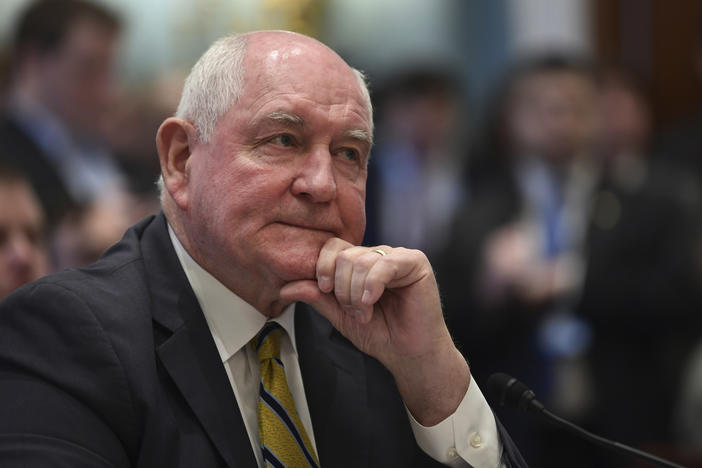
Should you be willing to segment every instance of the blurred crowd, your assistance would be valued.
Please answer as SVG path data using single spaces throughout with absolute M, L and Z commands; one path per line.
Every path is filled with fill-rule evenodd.
M 702 116 L 660 135 L 654 134 L 646 84 L 620 67 L 598 67 L 585 58 L 555 52 L 522 59 L 505 75 L 479 119 L 465 111 L 466 91 L 452 68 L 426 63 L 400 69 L 378 81 L 371 80 L 376 109 L 377 135 L 368 177 L 366 243 L 400 245 L 425 251 L 436 268 L 449 325 L 457 342 L 474 365 L 471 371 L 481 386 L 493 371 L 511 373 L 532 386 L 541 400 L 558 413 L 608 437 L 681 460 L 702 460 Z M 19 17 L 5 65 L 0 113 L 0 299 L 27 282 L 53 271 L 89 264 L 122 235 L 136 220 L 159 209 L 155 183 L 159 170 L 153 135 L 162 119 L 173 113 L 179 90 L 165 81 L 137 91 L 121 89 L 114 79 L 113 68 L 122 25 L 117 15 L 84 0 L 40 1 L 32 3 Z M 532 466 L 557 466 L 549 460 L 574 460 L 570 466 L 626 466 L 526 418 L 505 413 L 503 418 Z
M 158 209 L 155 180 L 159 171 L 153 138 L 160 122 L 173 112 L 179 89 L 169 96 L 146 89 L 124 89 L 116 82 L 114 70 L 122 26 L 120 18 L 105 8 L 83 0 L 34 1 L 19 15 L 4 63 L 0 108 L 0 251 L 2 266 L 1 298 L 17 286 L 52 271 L 89 264 L 120 237 L 128 226 Z
M 528 382 L 542 401 L 559 414 L 605 436 L 664 455 L 702 466 L 702 256 L 702 126 L 687 123 L 688 134 L 654 135 L 646 86 L 620 67 L 597 67 L 585 58 L 556 52 L 520 59 L 498 84 L 480 122 L 474 126 L 459 104 L 465 99 L 451 71 L 428 66 L 400 71 L 375 89 L 377 140 L 369 172 L 367 243 L 399 245 L 425 250 L 436 269 L 448 321 L 456 341 L 470 361 L 473 377 L 484 384 L 490 374 L 501 370 Z M 555 467 L 567 459 L 572 467 L 622 467 L 627 463 L 517 414 L 501 415 L 532 466 Z

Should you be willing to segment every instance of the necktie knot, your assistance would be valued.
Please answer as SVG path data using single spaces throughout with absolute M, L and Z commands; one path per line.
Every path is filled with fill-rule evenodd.
M 275 359 L 280 360 L 280 352 L 281 340 L 284 330 L 277 322 L 267 322 L 266 324 L 259 333 L 253 340 L 253 346 L 257 353 L 260 364 L 268 360 Z

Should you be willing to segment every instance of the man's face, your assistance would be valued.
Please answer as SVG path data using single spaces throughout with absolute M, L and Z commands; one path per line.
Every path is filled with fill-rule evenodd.
M 90 20 L 80 20 L 71 28 L 63 42 L 57 50 L 47 53 L 41 60 L 40 72 L 42 85 L 42 100 L 74 131 L 80 133 L 92 132 L 105 111 L 110 97 L 112 72 L 117 37 L 115 33 Z
M 188 208 L 185 228 L 197 261 L 229 287 L 241 280 L 241 272 L 257 284 L 279 286 L 291 280 L 314 278 L 317 258 L 324 241 L 332 237 L 339 237 L 355 244 L 360 243 L 365 227 L 364 204 L 367 160 L 370 149 L 371 120 L 358 81 L 350 68 L 335 54 L 310 40 L 274 35 L 270 43 L 265 39 L 249 42 L 246 62 L 243 93 L 238 102 L 220 119 L 210 143 L 196 146 L 188 161 Z
M 555 162 L 566 162 L 588 147 L 593 142 L 596 126 L 595 90 L 591 81 L 586 77 L 575 72 L 565 71 L 539 72 L 522 79 L 516 86 L 510 109 L 507 123 L 513 144 L 518 152 L 535 154 Z
M 48 273 L 48 263 L 43 234 L 43 218 L 39 204 L 28 185 L 21 181 L 0 181 L 0 200 L 4 200 L 0 207 L 0 298 L 4 297 L 23 284 L 36 279 Z

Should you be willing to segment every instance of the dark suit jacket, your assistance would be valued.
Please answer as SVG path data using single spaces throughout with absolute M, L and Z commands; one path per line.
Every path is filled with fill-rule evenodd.
M 255 459 L 232 390 L 203 315 L 168 238 L 163 214 L 144 220 L 126 232 L 126 236 L 91 267 L 50 276 L 20 289 L 0 304 L 0 464 L 4 467 L 255 467 Z M 437 465 L 416 446 L 403 405 L 390 374 L 375 360 L 357 350 L 312 309 L 299 305 L 295 318 L 300 364 L 321 464 L 325 467 L 396 467 Z M 514 466 L 526 466 L 502 429 L 506 460 Z

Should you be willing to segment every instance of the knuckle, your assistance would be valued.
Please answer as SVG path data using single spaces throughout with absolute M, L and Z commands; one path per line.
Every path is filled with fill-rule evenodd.
M 345 261 L 353 263 L 366 251 L 363 247 L 353 246 L 342 250 L 338 252 L 337 257 L 342 259 Z
M 423 251 L 419 250 L 413 250 L 414 254 L 419 261 L 426 263 L 430 262 L 429 261 L 426 255 Z
M 423 262 L 428 262 L 428 259 L 426 255 L 423 251 L 416 249 L 409 249 L 401 247 L 396 250 L 399 250 L 409 258 L 414 261 Z
M 370 269 L 376 262 L 380 260 L 380 258 L 375 258 L 379 255 L 371 252 L 357 258 L 355 262 L 354 269 L 362 271 Z
M 337 264 L 348 264 L 352 262 L 353 260 L 353 256 L 349 250 L 344 250 L 338 253 L 336 258 Z

